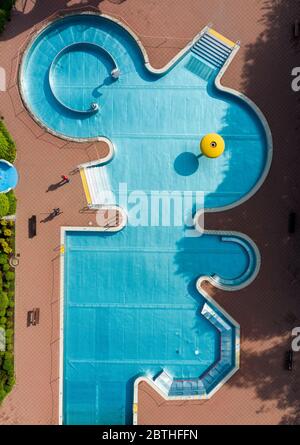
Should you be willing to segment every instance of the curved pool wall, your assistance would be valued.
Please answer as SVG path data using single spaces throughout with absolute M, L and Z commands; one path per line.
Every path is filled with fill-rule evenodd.
M 6 193 L 10 191 L 11 189 L 15 188 L 18 182 L 18 173 L 16 168 L 9 162 L 5 160 L 1 159 L 0 160 L 0 193 Z
M 118 68 L 115 61 L 107 51 L 99 45 L 87 42 L 74 43 L 63 48 L 57 55 L 51 64 L 49 71 L 49 85 L 55 99 L 72 113 L 94 113 L 91 109 L 91 102 L 100 105 L 96 100 L 98 99 L 94 93 L 95 87 L 95 73 L 97 73 L 97 77 L 103 78 L 103 84 L 108 81 L 113 82 L 111 75 L 112 70 Z M 82 66 L 82 59 L 85 65 L 90 68 L 83 73 Z
M 164 170 L 164 182 L 160 185 L 166 190 L 202 190 L 205 195 L 204 208 L 222 209 L 231 206 L 249 196 L 269 168 L 271 157 L 271 142 L 267 124 L 257 113 L 257 109 L 241 97 L 220 90 L 218 78 L 223 69 L 213 69 L 208 79 L 204 79 L 190 62 L 196 58 L 188 48 L 164 73 L 150 71 L 140 47 L 131 35 L 117 23 L 100 16 L 83 14 L 68 17 L 55 21 L 43 30 L 30 45 L 24 56 L 20 72 L 20 86 L 23 99 L 33 116 L 48 129 L 63 137 L 81 140 L 103 136 L 109 139 L 116 148 L 113 166 L 107 166 L 108 175 L 112 177 L 112 187 L 116 189 L 119 182 L 128 182 L 127 171 L 131 172 L 129 186 L 131 190 L 156 190 L 157 174 L 148 175 L 147 170 L 154 161 L 157 171 Z M 96 113 L 78 113 L 62 105 L 54 96 L 49 83 L 49 71 L 54 58 L 67 47 L 82 41 L 100 46 L 112 57 L 121 72 L 120 78 L 116 81 L 104 76 L 102 71 L 97 68 L 91 70 L 84 62 L 84 51 L 78 81 L 83 83 L 87 72 L 96 72 L 93 80 L 84 90 L 92 90 L 91 101 L 99 102 L 100 108 Z M 226 148 L 224 155 L 212 161 L 204 157 L 199 160 L 199 167 L 196 171 L 183 169 L 184 155 L 196 156 L 199 152 L 199 142 L 202 136 L 212 131 L 219 133 L 225 138 Z M 64 96 L 71 96 L 75 86 L 70 84 L 69 77 L 65 75 Z
M 61 232 L 64 254 L 62 261 L 62 292 L 64 299 L 61 316 L 64 320 L 62 345 L 64 346 L 63 375 L 63 398 L 61 412 L 64 423 L 71 424 L 83 423 L 92 424 L 123 424 L 132 422 L 132 406 L 136 406 L 137 384 L 144 379 L 167 399 L 207 399 L 239 368 L 239 325 L 203 290 L 197 285 L 200 279 L 206 280 L 217 276 L 226 281 L 227 290 L 232 290 L 241 284 L 239 277 L 245 277 L 245 284 L 256 277 L 259 266 L 259 255 L 253 242 L 243 235 L 235 233 L 210 232 L 195 238 L 186 237 L 184 228 L 159 227 L 155 228 L 125 226 L 122 230 L 115 232 L 106 232 L 92 228 L 66 228 Z M 247 272 L 253 255 L 255 259 L 251 275 Z M 165 384 L 164 373 L 170 377 L 169 386 Z
M 61 306 L 61 323 L 60 422 L 72 424 L 98 424 L 129 423 L 137 421 L 138 383 L 144 379 L 167 399 L 208 399 L 239 368 L 239 325 L 209 295 L 201 286 L 205 280 L 226 291 L 240 289 L 251 282 L 258 272 L 260 260 L 255 244 L 241 233 L 205 232 L 202 237 L 189 238 L 184 235 L 184 227 L 132 227 L 128 225 L 123 230 L 103 233 L 103 229 L 67 228 L 62 231 L 61 292 L 64 302 Z M 49 131 L 64 138 L 82 141 L 102 137 L 108 141 L 114 156 L 103 165 L 94 162 L 81 168 L 95 168 L 108 180 L 110 196 L 117 194 L 119 182 L 126 182 L 129 190 L 203 191 L 205 200 L 194 209 L 218 210 L 232 207 L 249 198 L 262 183 L 271 164 L 272 141 L 267 122 L 253 103 L 238 93 L 221 86 L 220 78 L 236 52 L 235 48 L 223 67 L 208 69 L 190 52 L 195 40 L 163 70 L 154 71 L 141 47 L 131 34 L 113 21 L 100 16 L 83 14 L 59 19 L 43 29 L 31 43 L 23 58 L 19 78 L 22 97 L 32 116 Z M 195 163 L 201 137 L 211 131 L 221 133 L 227 146 L 224 155 L 213 161 L 202 157 Z M 104 61 L 105 53 L 109 54 L 121 72 L 120 78 L 115 82 L 106 74 L 110 71 Z M 73 54 L 82 61 L 80 75 L 69 75 Z M 74 77 L 87 95 L 79 100 L 75 92 Z M 90 96 L 101 106 L 97 112 L 89 113 Z M 89 70 L 85 60 L 87 52 L 95 64 L 95 70 Z M 103 53 L 86 50 L 89 45 L 101 46 Z M 63 64 L 50 66 L 61 55 Z M 85 83 L 89 71 L 95 72 L 95 85 L 93 76 Z M 59 85 L 61 72 L 65 85 Z M 118 200 L 106 204 L 121 205 Z
M 225 289 L 234 287 L 235 288 L 245 287 L 246 283 L 252 281 L 254 273 L 260 263 L 260 256 L 257 247 L 253 244 L 249 238 L 239 236 L 231 235 L 222 236 L 221 238 L 222 242 L 229 242 L 238 244 L 244 249 L 245 255 L 247 259 L 247 264 L 240 275 L 233 277 L 229 279 L 221 276 L 217 274 L 213 274 L 212 278 L 218 287 Z

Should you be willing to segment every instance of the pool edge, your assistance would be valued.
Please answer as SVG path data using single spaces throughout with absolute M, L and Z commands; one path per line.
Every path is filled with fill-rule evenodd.
M 256 277 L 259 271 L 261 263 L 261 259 L 259 249 L 253 240 L 249 237 L 241 232 L 235 231 L 224 231 L 204 230 L 204 234 L 208 235 L 229 236 L 233 236 L 241 238 L 250 244 L 256 256 L 256 267 L 248 280 L 236 286 L 225 286 L 215 281 L 212 276 L 200 276 L 196 283 L 197 290 L 203 297 L 220 311 L 224 317 L 228 319 L 235 329 L 235 362 L 234 366 L 217 384 L 206 396 L 171 396 L 165 395 L 155 383 L 153 379 L 143 376 L 138 377 L 134 382 L 132 412 L 133 425 L 138 425 L 138 387 L 141 382 L 146 382 L 162 397 L 167 401 L 186 400 L 208 400 L 240 369 L 240 325 L 212 296 L 200 286 L 206 280 L 215 287 L 227 291 L 232 291 L 239 290 L 248 286 Z M 107 231 L 116 232 L 120 231 L 126 226 L 127 222 L 125 213 L 121 226 L 112 227 L 107 229 L 103 227 L 76 227 L 62 226 L 60 230 L 61 241 L 60 270 L 60 341 L 59 364 L 59 424 L 63 426 L 63 396 L 64 374 L 64 287 L 65 236 L 67 232 L 77 231 L 86 232 L 102 232 Z M 119 208 L 122 213 L 124 209 Z
M 108 14 L 103 14 L 99 12 L 86 10 L 84 11 L 80 10 L 56 15 L 51 19 L 46 21 L 40 29 L 33 33 L 26 43 L 25 49 L 21 57 L 17 77 L 18 88 L 22 101 L 26 110 L 34 121 L 47 132 L 60 139 L 80 143 L 93 142 L 102 139 L 107 139 L 106 136 L 98 136 L 94 138 L 74 138 L 63 135 L 51 129 L 45 125 L 31 112 L 23 93 L 22 88 L 22 80 L 21 76 L 26 56 L 36 38 L 50 25 L 64 18 L 79 15 L 92 15 L 102 17 L 115 23 L 126 30 L 135 41 L 143 56 L 145 68 L 150 72 L 154 74 L 161 75 L 166 73 L 186 54 L 205 32 L 211 29 L 211 24 L 206 25 L 200 32 L 196 34 L 192 40 L 181 50 L 165 65 L 161 69 L 154 68 L 151 64 L 145 47 L 136 33 L 123 21 Z M 234 208 L 242 204 L 255 195 L 267 178 L 271 166 L 273 155 L 273 140 L 271 130 L 266 118 L 261 110 L 252 100 L 242 93 L 232 88 L 222 85 L 221 81 L 225 73 L 234 59 L 240 48 L 240 42 L 236 42 L 229 56 L 217 75 L 214 82 L 217 89 L 222 92 L 230 94 L 247 104 L 258 118 L 264 130 L 266 139 L 266 160 L 263 172 L 256 183 L 250 191 L 237 201 L 220 207 L 205 208 L 205 212 L 220 212 Z
M 59 425 L 63 425 L 63 397 L 64 375 L 64 303 L 64 294 L 65 288 L 64 284 L 65 270 L 65 238 L 67 232 L 77 231 L 110 232 L 117 232 L 122 230 L 126 226 L 127 222 L 127 216 L 124 210 L 116 206 L 116 207 L 122 216 L 122 223 L 118 226 L 106 228 L 104 227 L 60 226 L 60 292 L 59 301 L 60 305 L 59 316 L 59 329 L 60 333 L 59 342 L 59 407 L 58 411 Z

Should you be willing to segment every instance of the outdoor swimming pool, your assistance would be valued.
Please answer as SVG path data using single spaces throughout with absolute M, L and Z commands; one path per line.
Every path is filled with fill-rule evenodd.
M 250 254 L 238 242 L 240 238 L 225 242 L 220 235 L 207 235 L 196 238 L 186 238 L 183 228 L 138 228 L 127 226 L 122 231 L 114 233 L 67 231 L 65 237 L 65 280 L 64 307 L 65 313 L 64 336 L 65 353 L 64 362 L 64 422 L 70 424 L 86 423 L 97 424 L 123 424 L 132 422 L 133 381 L 139 376 L 144 375 L 152 378 L 163 369 L 176 379 L 194 379 L 201 376 L 220 359 L 220 332 L 211 322 L 201 315 L 201 311 L 207 300 L 196 290 L 196 282 L 199 276 L 212 276 L 216 274 L 223 279 L 240 282 L 239 277 L 243 276 L 243 280 L 249 279 L 255 271 L 257 258 L 252 246 L 246 241 Z M 236 327 L 214 304 L 214 309 L 229 327 L 228 364 L 212 383 L 214 387 L 236 366 Z M 252 266 L 245 275 L 251 259 Z
M 215 87 L 214 80 L 220 68 L 208 63 L 189 49 L 165 74 L 155 74 L 149 71 L 145 65 L 143 54 L 132 36 L 117 24 L 103 17 L 82 14 L 64 18 L 51 24 L 37 37 L 24 55 L 20 76 L 21 91 L 25 102 L 36 119 L 52 131 L 66 137 L 83 139 L 103 136 L 111 140 L 115 147 L 114 162 L 106 166 L 112 189 L 116 190 L 119 182 L 127 182 L 129 190 L 200 190 L 205 193 L 205 208 L 228 206 L 241 199 L 254 188 L 266 168 L 268 153 L 265 130 L 259 118 L 244 101 L 220 91 Z M 198 159 L 200 139 L 211 131 L 221 134 L 225 140 L 226 148 L 224 155 L 212 162 L 204 157 Z M 116 65 L 122 73 L 117 81 L 110 74 Z M 95 112 L 90 109 L 92 102 L 100 108 Z
M 236 46 L 211 30 L 200 35 L 165 72 L 153 72 L 133 36 L 118 24 L 104 17 L 88 14 L 81 14 L 63 18 L 52 23 L 35 38 L 24 55 L 20 75 L 20 86 L 24 101 L 36 120 L 56 135 L 80 141 L 103 137 L 111 142 L 115 156 L 103 165 L 99 162 L 81 168 L 87 175 L 85 179 L 96 196 L 96 205 L 114 204 L 123 207 L 124 195 L 141 191 L 148 200 L 153 191 L 200 194 L 188 210 L 192 213 L 203 208 L 212 210 L 231 207 L 248 198 L 258 188 L 270 166 L 271 148 L 266 124 L 253 105 L 241 98 L 216 88 L 216 77 Z M 206 277 L 217 286 L 230 290 L 241 288 L 254 278 L 259 268 L 259 253 L 253 242 L 241 234 L 205 232 L 202 236 L 188 236 L 185 218 L 180 224 L 145 224 L 135 227 L 129 224 L 119 232 L 92 231 L 66 228 L 62 235 L 63 348 L 61 421 L 68 424 L 112 424 L 132 422 L 132 411 L 137 409 L 133 391 L 134 381 L 141 376 L 147 377 L 166 398 L 209 398 L 239 367 L 239 325 L 199 287 L 199 280 Z M 226 143 L 225 152 L 215 160 L 199 155 L 199 142 L 204 135 L 212 132 L 220 134 Z M 126 193 L 120 191 L 120 184 L 126 184 Z M 112 75 L 114 69 L 121 73 L 116 79 Z
M 4 160 L 0 160 L 0 193 L 5 193 L 14 188 L 15 188 L 18 182 L 18 173 L 16 169 L 12 164 L 7 161 Z

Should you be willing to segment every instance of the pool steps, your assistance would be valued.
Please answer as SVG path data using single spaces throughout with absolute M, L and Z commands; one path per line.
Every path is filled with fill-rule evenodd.
M 195 55 L 199 57 L 207 63 L 212 67 L 217 68 L 221 68 L 227 60 L 231 54 L 236 44 L 227 39 L 212 29 L 208 29 L 199 39 L 192 47 L 191 50 Z
M 164 369 L 155 380 L 154 380 L 156 384 L 163 392 L 168 394 L 173 383 L 173 379 Z
M 201 314 L 216 328 L 220 335 L 220 356 L 214 364 L 198 378 L 190 379 L 174 379 L 165 369 L 154 379 L 154 383 L 157 387 L 164 395 L 169 397 L 188 396 L 192 396 L 205 399 L 210 397 L 210 393 L 216 389 L 220 384 L 225 375 L 235 368 L 237 365 L 235 362 L 235 344 L 233 340 L 234 336 L 234 328 L 223 318 L 206 302 L 202 309 Z
M 250 247 L 249 243 L 242 239 L 238 237 L 234 236 L 229 237 L 227 236 L 222 236 L 221 238 L 222 242 L 232 242 L 238 244 L 246 251 L 248 260 L 248 264 L 246 268 L 241 275 L 232 279 L 226 279 L 221 277 L 217 275 L 213 275 L 212 279 L 223 286 L 237 286 L 241 284 L 246 282 L 251 276 L 256 266 L 257 259 L 255 253 L 251 247 Z
M 87 200 L 88 206 L 96 208 L 103 205 L 116 205 L 116 199 L 111 189 L 109 178 L 107 174 L 106 166 L 88 166 L 86 167 L 80 168 L 80 170 L 83 186 Z
M 192 56 L 188 62 L 186 66 L 186 68 L 196 75 L 202 79 L 206 81 L 208 81 L 210 77 L 215 70 L 215 67 L 207 63 L 205 63 L 201 60 L 193 56 Z

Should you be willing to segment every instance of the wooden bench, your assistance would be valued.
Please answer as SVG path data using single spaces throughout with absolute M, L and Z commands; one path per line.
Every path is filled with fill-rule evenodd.
M 299 37 L 300 33 L 299 21 L 297 20 L 295 20 L 294 25 L 294 37 L 297 38 Z
M 296 223 L 296 213 L 294 212 L 290 212 L 288 222 L 288 233 L 291 234 L 295 233 Z
M 39 308 L 35 308 L 32 310 L 27 312 L 27 325 L 28 327 L 31 325 L 35 326 L 35 325 L 39 324 L 40 313 L 40 309 Z
M 34 238 L 32 237 L 36 236 L 36 225 L 37 220 L 36 215 L 32 215 L 28 220 L 28 234 L 29 238 Z
M 288 371 L 292 371 L 293 367 L 293 350 L 290 350 L 286 352 L 285 360 L 285 364 L 286 368 Z

